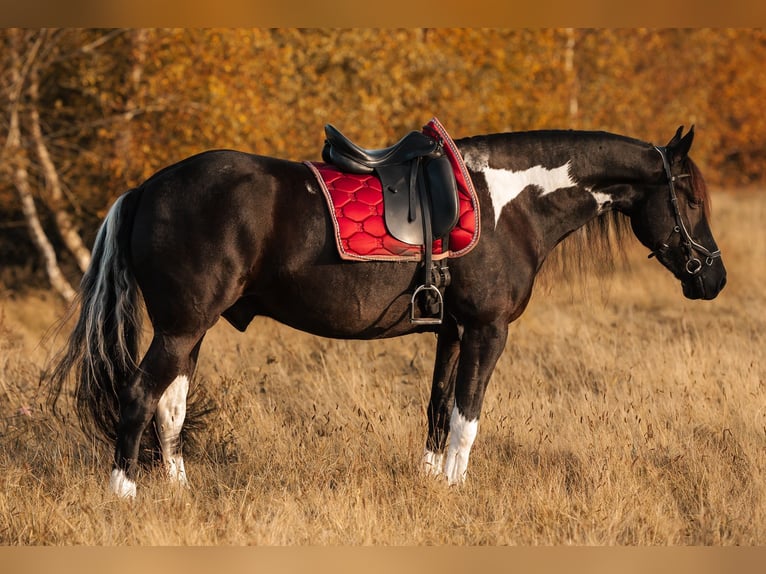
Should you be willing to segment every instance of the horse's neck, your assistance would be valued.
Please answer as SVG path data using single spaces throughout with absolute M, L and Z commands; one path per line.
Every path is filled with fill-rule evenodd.
M 491 204 L 493 219 L 485 218 L 483 224 L 493 225 L 495 230 L 512 227 L 521 215 L 525 215 L 528 232 L 533 233 L 542 258 L 566 236 L 596 217 L 612 209 L 627 211 L 637 198 L 633 186 L 626 184 L 646 177 L 643 159 L 649 148 L 647 144 L 619 136 L 590 132 L 531 132 L 516 134 L 502 134 L 462 140 L 459 144 L 468 168 L 486 182 L 487 201 Z

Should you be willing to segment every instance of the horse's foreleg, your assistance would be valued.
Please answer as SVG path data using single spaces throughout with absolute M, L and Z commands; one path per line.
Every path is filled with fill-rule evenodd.
M 160 432 L 163 453 L 175 453 L 177 449 L 177 434 L 181 428 L 174 419 L 185 412 L 185 396 L 194 363 L 193 357 L 198 346 L 200 337 L 191 338 L 156 335 L 153 340 L 132 381 L 120 393 L 120 422 L 118 428 L 114 464 L 110 479 L 110 489 L 122 498 L 135 498 L 137 462 L 141 437 L 156 411 L 161 398 L 169 391 L 163 402 L 164 409 L 158 420 L 171 421 L 171 425 L 165 435 Z M 183 469 L 182 462 L 180 468 L 176 464 L 176 473 Z M 169 440 L 175 432 L 176 439 Z
M 498 323 L 465 329 L 460 343 L 460 357 L 458 365 L 455 392 L 455 401 L 450 422 L 450 440 L 446 458 L 444 472 L 450 485 L 464 481 L 466 474 L 470 452 L 478 431 L 478 422 L 486 389 L 491 375 L 496 363 L 504 348 L 508 329 L 507 325 Z
M 428 407 L 428 434 L 423 459 L 423 468 L 426 473 L 432 475 L 438 475 L 442 472 L 444 453 L 450 422 L 450 417 L 454 403 L 455 380 L 460 349 L 459 329 L 453 320 L 447 319 L 439 332 L 433 376 L 431 396 Z

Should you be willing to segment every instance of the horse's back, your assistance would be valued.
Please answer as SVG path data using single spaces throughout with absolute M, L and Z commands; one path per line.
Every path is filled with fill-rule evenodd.
M 158 241 L 167 242 L 170 230 L 187 241 L 194 235 L 205 241 L 216 241 L 217 237 L 238 231 L 247 233 L 254 226 L 268 234 L 273 220 L 272 215 L 277 200 L 297 199 L 297 192 L 292 198 L 294 188 L 305 188 L 310 171 L 300 163 L 230 150 L 211 150 L 192 156 L 159 171 L 142 184 L 142 196 L 134 229 L 134 246 L 139 247 L 142 238 L 150 239 L 155 248 Z

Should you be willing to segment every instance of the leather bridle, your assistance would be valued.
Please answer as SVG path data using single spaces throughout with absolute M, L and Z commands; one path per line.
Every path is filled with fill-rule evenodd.
M 714 260 L 721 257 L 720 249 L 711 251 L 693 239 L 683 221 L 678 206 L 678 201 L 674 183 L 680 179 L 691 177 L 691 174 L 672 175 L 666 147 L 653 146 L 655 150 L 660 154 L 668 181 L 670 200 L 673 210 L 676 224 L 669 234 L 667 239 L 661 246 L 650 253 L 649 257 L 663 255 L 670 248 L 669 243 L 672 236 L 676 233 L 680 234 L 680 241 L 686 249 L 686 259 L 685 270 L 692 276 L 698 275 L 704 266 L 712 266 Z M 695 253 L 705 257 L 704 263 L 697 257 Z

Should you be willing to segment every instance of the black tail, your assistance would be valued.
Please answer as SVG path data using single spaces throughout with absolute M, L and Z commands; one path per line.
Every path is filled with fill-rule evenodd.
M 120 388 L 130 380 L 137 367 L 137 358 L 142 319 L 140 293 L 130 268 L 128 257 L 130 234 L 140 189 L 133 189 L 120 197 L 111 208 L 103 222 L 93 246 L 91 264 L 82 278 L 78 300 L 81 305 L 80 315 L 65 347 L 57 358 L 50 375 L 49 399 L 54 408 L 66 381 L 73 373 L 76 377 L 75 399 L 77 415 L 84 430 L 91 434 L 97 429 L 106 439 L 114 441 L 119 417 L 118 397 Z

